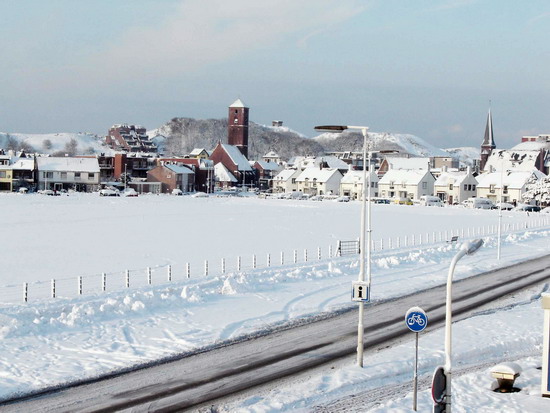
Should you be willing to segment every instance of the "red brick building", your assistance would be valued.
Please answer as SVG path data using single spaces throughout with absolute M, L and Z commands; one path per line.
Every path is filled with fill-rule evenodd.
M 147 172 L 147 182 L 161 182 L 161 193 L 170 193 L 175 189 L 179 189 L 184 192 L 190 192 L 194 191 L 194 185 L 195 175 L 192 169 L 186 166 L 170 164 L 163 164 L 165 165 L 160 165 Z
M 239 98 L 233 104 L 229 106 L 228 119 L 228 144 L 237 147 L 244 156 L 248 159 L 248 140 L 249 118 L 249 110 Z

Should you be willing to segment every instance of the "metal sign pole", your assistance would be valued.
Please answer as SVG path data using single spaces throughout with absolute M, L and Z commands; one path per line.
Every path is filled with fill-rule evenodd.
M 413 410 L 417 412 L 417 390 L 418 378 L 417 374 L 418 370 L 418 333 L 415 333 L 416 338 L 415 349 L 415 360 L 414 371 L 413 392 Z

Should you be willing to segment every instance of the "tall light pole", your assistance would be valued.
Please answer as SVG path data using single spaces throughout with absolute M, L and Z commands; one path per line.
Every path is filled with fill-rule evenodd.
M 501 169 L 500 176 L 500 196 L 498 220 L 498 224 L 497 245 L 497 260 L 500 260 L 501 254 L 501 236 L 502 218 L 502 214 L 503 192 L 503 168 L 504 170 L 503 166 Z
M 362 196 L 360 242 L 360 269 L 358 277 L 359 282 L 365 282 L 365 251 L 367 251 L 367 276 L 368 290 L 367 294 L 370 295 L 371 269 L 370 261 L 371 259 L 371 219 L 370 184 L 367 195 L 366 182 L 366 171 L 367 165 L 365 161 L 367 158 L 367 148 L 368 132 L 369 128 L 365 126 L 349 126 L 329 125 L 327 126 L 316 126 L 314 129 L 318 131 L 333 132 L 342 132 L 348 129 L 354 129 L 361 130 L 363 137 L 363 179 Z M 357 365 L 363 368 L 364 332 L 364 326 L 363 322 L 364 314 L 364 302 L 360 300 L 359 305 L 358 334 L 357 341 Z M 368 196 L 368 229 L 365 230 L 367 220 L 366 217 L 366 204 Z M 365 234 L 366 230 L 368 234 L 367 244 L 365 246 Z M 369 169 L 370 167 L 370 152 L 369 154 Z
M 457 262 L 464 256 L 474 254 L 483 244 L 483 240 L 479 239 L 476 239 L 462 244 L 457 254 L 453 258 L 450 265 L 448 274 L 446 292 L 446 306 L 445 329 L 445 358 L 446 360 L 444 370 L 446 378 L 445 395 L 445 402 L 446 406 L 445 411 L 447 413 L 451 413 L 451 369 L 452 365 L 451 360 L 451 356 L 452 344 L 451 339 L 452 311 L 451 307 L 452 301 L 452 279 Z

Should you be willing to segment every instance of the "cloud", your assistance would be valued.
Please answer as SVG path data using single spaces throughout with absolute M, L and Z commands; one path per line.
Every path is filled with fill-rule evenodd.
M 288 41 L 297 38 L 292 44 L 303 45 L 309 38 L 349 19 L 364 9 L 358 0 L 268 0 L 264 1 L 250 0 L 242 0 L 230 2 L 226 0 L 187 0 L 180 3 L 173 15 L 161 22 L 151 22 L 151 27 L 135 27 L 126 32 L 121 38 L 115 39 L 110 47 L 94 56 L 88 64 L 96 75 L 111 79 L 146 78 L 150 76 L 175 76 L 179 74 L 196 72 L 206 65 L 227 60 L 251 52 L 280 45 L 289 48 Z

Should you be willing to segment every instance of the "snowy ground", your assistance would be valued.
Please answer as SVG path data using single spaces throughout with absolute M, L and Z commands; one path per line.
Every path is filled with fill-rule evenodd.
M 5 398 L 34 390 L 97 375 L 251 333 L 300 316 L 329 311 L 350 305 L 349 283 L 357 278 L 358 257 L 327 258 L 327 249 L 339 239 L 354 239 L 358 237 L 359 203 L 349 203 L 223 198 L 194 199 L 190 197 L 144 196 L 136 198 L 103 198 L 93 195 L 74 195 L 61 197 L 2 195 L 0 199 L 6 243 L 0 275 L 0 291 L 11 291 L 6 297 L 13 300 L 12 288 L 30 281 L 30 292 L 46 290 L 51 277 L 73 279 L 78 275 L 92 276 L 105 272 L 121 279 L 123 270 L 173 265 L 173 282 L 166 283 L 163 272 L 154 272 L 156 286 L 112 287 L 104 294 L 88 288 L 82 297 L 49 299 L 30 296 L 28 304 L 17 302 L 0 306 L 0 398 Z M 540 288 L 469 319 L 456 323 L 453 348 L 458 370 L 454 380 L 455 411 L 500 411 L 505 406 L 512 411 L 545 411 L 550 402 L 539 397 L 542 338 L 542 311 L 540 307 Z M 385 238 L 385 248 L 373 254 L 373 300 L 378 300 L 442 284 L 456 247 L 441 240 L 421 247 L 403 247 L 403 236 L 427 239 L 436 233 L 497 224 L 497 211 L 387 205 L 373 205 L 374 239 Z M 410 389 L 413 355 L 412 340 L 366 357 L 364 370 L 353 367 L 353 359 L 335 366 L 269 392 L 260 392 L 218 408 L 226 411 L 259 412 L 295 411 L 329 404 L 348 395 L 368 393 L 383 389 L 391 398 L 373 397 L 367 406 L 369 411 L 409 411 L 412 405 Z M 549 252 L 548 226 L 541 226 L 543 215 L 504 212 L 504 224 L 539 225 L 531 229 L 511 231 L 503 236 L 502 262 L 497 261 L 495 236 L 485 236 L 486 243 L 476 256 L 461 259 L 455 274 L 456 279 Z M 441 330 L 420 335 L 420 412 L 430 408 L 429 377 L 436 366 L 443 363 L 443 338 Z M 511 396 L 492 393 L 486 368 L 503 360 L 518 360 L 525 371 L 517 382 L 522 391 Z M 213 263 L 208 278 L 201 273 L 204 258 Z M 235 271 L 235 256 L 243 255 L 243 271 Z M 228 258 L 227 274 L 220 274 L 219 260 Z M 196 271 L 186 280 L 184 268 L 188 261 Z M 259 269 L 251 269 L 250 256 L 257 253 Z M 297 265 L 291 259 L 294 248 L 301 253 Z M 279 251 L 285 251 L 285 265 L 279 265 Z M 317 246 L 323 247 L 323 258 L 317 261 Z M 266 253 L 272 253 L 271 267 L 266 267 Z M 310 251 L 309 262 L 304 262 L 303 249 Z M 401 248 L 395 248 L 398 235 L 401 239 Z M 387 249 L 391 237 L 394 249 Z

